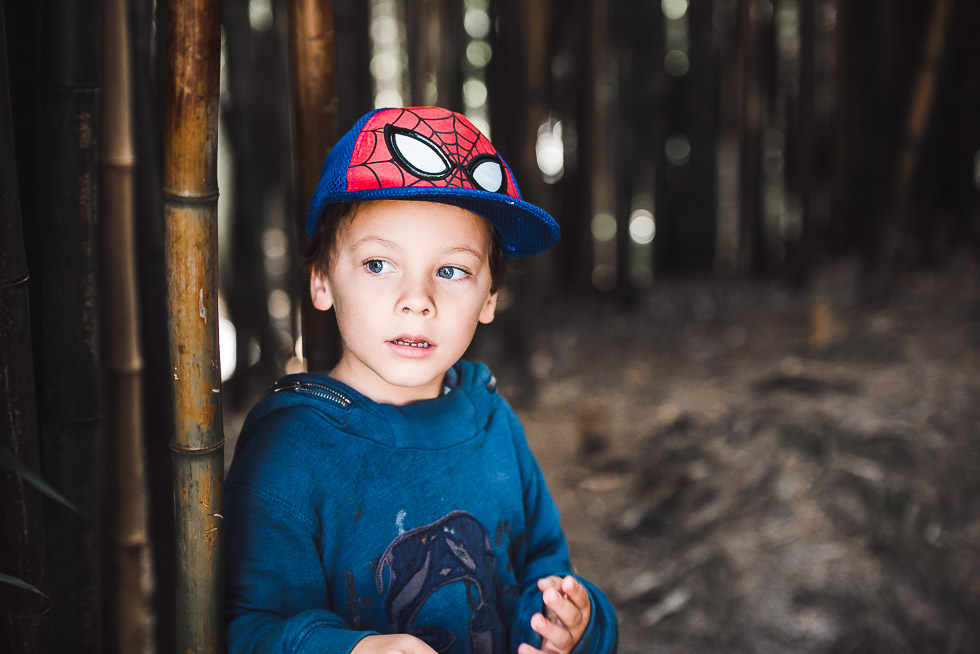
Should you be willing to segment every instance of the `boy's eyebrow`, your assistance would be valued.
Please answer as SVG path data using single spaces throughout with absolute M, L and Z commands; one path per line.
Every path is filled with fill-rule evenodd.
M 390 248 L 393 248 L 397 247 L 394 242 L 377 236 L 368 235 L 359 239 L 351 245 L 352 248 L 356 248 L 362 245 L 371 244 L 375 244 Z
M 375 244 L 392 249 L 397 249 L 398 245 L 394 242 L 379 236 L 368 235 L 361 238 L 352 244 L 352 249 L 365 245 Z M 447 248 L 446 254 L 467 253 L 478 259 L 483 258 L 484 254 L 479 250 L 466 245 L 459 245 Z
M 467 253 L 473 256 L 478 259 L 482 259 L 485 254 L 480 251 L 465 245 L 460 245 L 448 249 L 446 254 L 463 253 Z

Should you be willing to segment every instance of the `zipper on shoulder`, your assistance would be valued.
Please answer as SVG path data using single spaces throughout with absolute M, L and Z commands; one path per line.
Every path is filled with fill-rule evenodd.
M 315 381 L 295 379 L 287 381 L 278 381 L 270 387 L 269 392 L 276 393 L 284 391 L 288 391 L 308 394 L 332 401 L 346 409 L 352 402 L 352 400 L 339 391 L 327 385 Z

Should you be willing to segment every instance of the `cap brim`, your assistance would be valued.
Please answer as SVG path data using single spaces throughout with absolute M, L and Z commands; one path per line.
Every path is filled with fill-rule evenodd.
M 402 187 L 336 193 L 321 197 L 311 212 L 307 227 L 308 234 L 315 227 L 324 206 L 333 203 L 378 200 L 426 201 L 456 206 L 480 215 L 494 226 L 500 234 L 505 255 L 514 258 L 526 257 L 542 253 L 556 243 L 560 236 L 560 229 L 553 217 L 535 205 L 503 194 L 467 189 L 430 187 L 426 188 Z

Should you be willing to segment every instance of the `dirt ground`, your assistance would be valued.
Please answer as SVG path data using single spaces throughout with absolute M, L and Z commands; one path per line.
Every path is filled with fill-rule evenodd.
M 937 273 L 920 273 L 887 308 L 864 308 L 855 298 L 855 268 L 843 264 L 827 269 L 807 293 L 795 294 L 780 284 L 660 280 L 634 310 L 584 311 L 580 306 L 552 309 L 536 336 L 529 364 L 536 382 L 533 394 L 506 367 L 492 338 L 478 339 L 473 357 L 489 362 L 504 394 L 516 407 L 561 510 L 576 569 L 609 593 L 621 621 L 621 654 L 912 653 L 980 653 L 980 400 L 980 265 L 971 261 Z M 229 460 L 242 416 L 225 416 Z
M 855 300 L 855 270 L 843 264 L 827 270 L 808 293 L 794 294 L 776 283 L 660 282 L 635 310 L 584 315 L 580 309 L 563 311 L 538 335 L 531 365 L 538 382 L 532 402 L 514 402 L 558 502 L 577 570 L 606 590 L 621 617 L 621 653 L 914 652 L 980 652 L 980 341 L 980 269 L 973 262 L 939 273 L 918 274 L 888 308 L 866 309 Z M 499 373 L 502 393 L 522 394 Z

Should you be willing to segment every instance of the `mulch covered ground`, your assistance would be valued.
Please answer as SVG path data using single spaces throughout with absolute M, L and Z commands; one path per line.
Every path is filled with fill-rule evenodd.
M 533 402 L 515 402 L 562 513 L 577 569 L 606 590 L 619 611 L 623 635 L 621 653 L 980 652 L 980 347 L 980 269 L 973 263 L 915 277 L 888 308 L 866 308 L 856 301 L 854 271 L 844 265 L 829 269 L 807 293 L 795 294 L 777 284 L 661 281 L 633 312 L 568 310 L 536 336 L 532 366 L 538 382 Z M 502 369 L 498 374 L 503 394 L 520 393 Z

